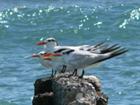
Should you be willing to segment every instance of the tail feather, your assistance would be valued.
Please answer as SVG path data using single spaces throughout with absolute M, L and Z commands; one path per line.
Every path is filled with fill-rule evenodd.
M 95 45 L 91 46 L 86 50 L 88 51 L 93 51 L 98 49 L 104 46 L 105 46 L 105 41 L 103 42 L 101 42 Z
M 102 54 L 114 51 L 121 48 L 122 47 L 117 44 L 115 44 L 110 47 L 103 49 L 101 49 L 101 52 Z
M 119 44 L 115 44 L 110 47 L 111 48 L 115 48 L 113 47 L 119 46 Z
M 95 45 L 94 48 L 96 48 L 100 46 L 105 44 L 105 41 L 101 42 Z
M 128 50 L 124 48 L 121 48 L 113 52 L 111 52 L 111 54 L 110 58 L 112 58 L 112 57 L 120 55 L 127 52 Z
M 122 54 L 127 52 L 128 50 L 124 48 L 120 48 L 111 52 L 109 52 L 110 54 L 108 57 L 101 59 L 93 63 L 98 63 L 106 60 L 112 58 L 116 56 L 118 56 Z

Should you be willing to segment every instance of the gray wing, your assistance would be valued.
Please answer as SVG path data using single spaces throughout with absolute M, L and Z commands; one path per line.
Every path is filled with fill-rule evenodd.
M 105 51 L 98 54 L 99 53 L 93 53 L 86 51 L 76 51 L 70 52 L 72 53 L 67 56 L 66 57 L 65 59 L 68 65 L 72 65 L 70 66 L 74 67 L 78 69 L 79 68 L 84 68 L 100 62 L 107 60 L 114 57 L 122 54 L 128 51 L 127 49 L 118 47 L 118 48 L 111 46 L 113 47 L 108 47 L 110 48 L 105 50 L 107 51 L 103 50 Z
M 79 50 L 88 51 L 94 53 L 101 53 L 101 49 L 102 50 L 108 47 L 107 43 L 106 45 L 105 42 L 101 42 L 99 43 L 98 43 L 94 45 L 84 45 L 79 48 Z
M 122 48 L 119 44 L 115 44 L 111 45 L 105 44 L 105 42 L 101 42 L 97 44 L 92 46 L 90 45 L 83 46 L 79 49 L 85 51 L 90 51 L 88 52 L 99 54 L 103 54 L 117 50 Z

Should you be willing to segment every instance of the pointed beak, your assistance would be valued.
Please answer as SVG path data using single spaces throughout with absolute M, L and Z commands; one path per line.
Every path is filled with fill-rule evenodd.
M 37 45 L 42 46 L 40 45 L 45 45 L 47 43 L 43 41 L 39 41 L 41 42 L 37 42 Z
M 37 54 L 32 54 L 32 57 L 39 57 L 39 55 Z
M 48 54 L 43 55 L 43 58 L 46 60 L 52 61 L 50 60 L 54 59 L 59 56 L 62 56 L 62 54 L 57 53 L 59 54 L 55 53 L 57 54 L 50 53 L 46 53 Z
M 51 53 L 46 53 L 48 54 L 44 54 L 43 57 L 46 61 L 47 60 L 51 61 L 53 56 L 53 54 Z

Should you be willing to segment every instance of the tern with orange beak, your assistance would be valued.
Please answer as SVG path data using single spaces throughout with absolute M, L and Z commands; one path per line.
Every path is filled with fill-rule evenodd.
M 54 38 L 49 38 L 43 41 L 38 43 L 38 45 L 44 45 L 44 51 L 48 53 L 52 53 L 52 55 L 42 56 L 41 55 L 42 62 L 47 62 L 45 61 L 52 62 L 52 67 L 55 67 L 56 72 L 57 71 L 65 66 L 65 70 L 68 72 L 72 72 L 78 69 L 79 70 L 83 70 L 87 68 L 92 67 L 96 64 L 104 61 L 109 59 L 120 55 L 128 51 L 126 50 L 128 49 L 123 48 L 117 44 L 112 45 L 104 46 L 104 43 L 100 43 L 95 45 L 90 46 L 92 45 L 73 46 L 59 46 Z M 55 56 L 55 54 L 58 54 L 62 56 Z M 50 59 L 51 56 L 51 61 Z

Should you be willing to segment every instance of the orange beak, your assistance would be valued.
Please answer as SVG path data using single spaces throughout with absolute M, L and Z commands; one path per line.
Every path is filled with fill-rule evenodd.
M 51 61 L 52 59 L 52 57 L 61 56 L 63 55 L 58 53 L 57 54 L 51 53 L 46 53 L 48 54 L 44 54 L 43 57 L 46 61 L 47 60 Z
M 40 45 L 45 45 L 47 43 L 43 41 L 39 41 L 41 42 L 37 42 L 37 45 L 42 46 Z

